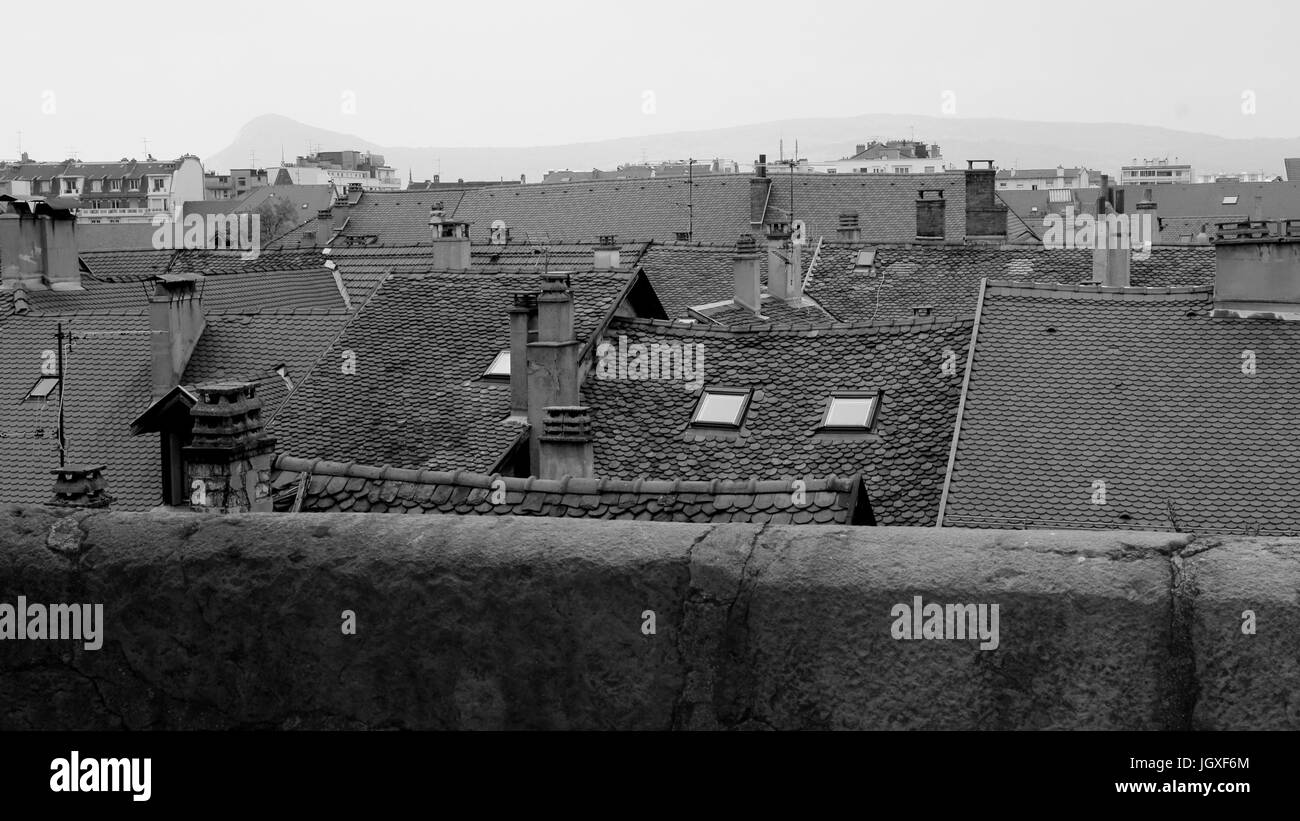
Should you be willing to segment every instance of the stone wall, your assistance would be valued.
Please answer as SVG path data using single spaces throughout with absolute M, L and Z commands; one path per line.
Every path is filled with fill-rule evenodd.
M 498 517 L 76 512 L 0 506 L 0 601 L 103 603 L 105 625 L 101 650 L 70 641 L 0 640 L 0 728 L 560 728 L 1300 729 L 1300 540 L 1197 538 L 1179 534 L 658 523 Z M 999 647 L 981 651 L 976 640 L 893 639 L 894 608 L 917 597 L 929 603 L 999 604 Z M 1245 610 L 1255 613 L 1255 635 L 1243 633 Z M 355 634 L 344 633 L 346 610 L 355 614 Z

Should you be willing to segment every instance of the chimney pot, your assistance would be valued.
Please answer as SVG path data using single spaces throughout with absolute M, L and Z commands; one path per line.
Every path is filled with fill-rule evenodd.
M 219 382 L 196 385 L 199 401 L 190 410 L 193 431 L 190 444 L 182 448 L 190 487 L 202 489 L 191 496 L 191 510 L 231 512 L 269 512 L 273 509 L 270 493 L 270 476 L 276 440 L 264 434 L 261 416 L 262 403 L 256 396 L 255 386 L 251 383 Z
M 52 496 L 47 504 L 60 507 L 101 508 L 109 506 L 115 499 L 107 491 L 107 485 L 103 475 L 105 465 L 65 464 L 49 471 L 55 476 Z

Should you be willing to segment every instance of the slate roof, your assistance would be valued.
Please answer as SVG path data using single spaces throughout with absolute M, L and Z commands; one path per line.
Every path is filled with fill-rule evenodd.
M 828 243 L 822 247 L 805 292 L 839 321 L 866 321 L 908 318 L 915 306 L 930 305 L 937 317 L 973 315 L 980 281 L 984 278 L 1080 284 L 1092 280 L 1092 251 L 1077 249 L 1046 249 L 1041 246 L 1004 246 L 985 244 L 881 245 L 877 246 Z M 1154 247 L 1148 260 L 1131 260 L 1130 279 L 1133 286 L 1158 287 L 1213 284 L 1216 257 L 1211 247 Z M 859 250 L 874 248 L 876 253 L 874 269 L 854 272 Z
M 323 355 L 278 414 L 268 418 L 268 426 L 287 451 L 314 457 L 411 468 L 494 470 L 525 433 L 526 425 L 504 421 L 509 411 L 509 383 L 480 378 L 496 355 L 509 346 L 508 309 L 516 292 L 540 292 L 541 281 L 536 273 L 496 274 L 454 273 L 390 274 Z M 585 273 L 572 276 L 575 332 L 580 341 L 587 340 L 608 320 L 634 283 L 630 273 Z M 343 374 L 344 352 L 355 355 L 356 374 Z
M 428 222 L 431 208 L 434 204 L 442 202 L 446 214 L 451 215 L 465 192 L 457 191 L 365 191 L 355 204 L 346 206 L 347 224 L 339 236 L 346 237 L 376 236 L 380 245 L 432 245 L 432 237 Z M 489 227 L 485 225 L 471 227 L 476 231 L 475 238 L 488 239 Z
M 902 243 L 915 241 L 916 235 L 916 201 L 918 189 L 942 189 L 945 202 L 945 239 L 960 241 L 965 237 L 966 217 L 965 174 L 959 171 L 927 174 L 857 174 L 845 175 L 772 173 L 771 195 L 768 204 L 765 222 L 790 221 L 790 214 L 806 223 L 810 243 L 822 238 L 829 242 L 838 239 L 839 216 L 843 213 L 858 213 L 862 241 Z M 794 203 L 791 207 L 792 185 Z
M 750 230 L 750 184 L 748 175 L 702 175 L 695 178 L 692 192 L 683 177 L 531 184 L 466 190 L 452 213 L 455 219 L 472 222 L 470 229 L 472 239 L 487 241 L 493 220 L 503 219 L 516 239 L 532 241 L 592 241 L 605 234 L 641 239 L 671 240 L 691 227 L 691 212 L 694 216 L 693 239 L 704 242 L 734 243 L 739 234 Z M 440 196 L 445 192 L 426 192 L 424 197 Z M 427 230 L 427 207 L 424 216 Z
M 76 337 L 65 345 L 63 397 L 68 463 L 107 464 L 105 475 L 116 509 L 135 510 L 151 507 L 161 500 L 161 466 L 157 436 L 132 437 L 128 423 L 148 405 L 150 386 L 148 320 L 143 310 L 134 312 L 48 316 L 7 316 L 0 324 L 0 409 L 0 500 L 41 505 L 51 497 L 53 477 L 48 471 L 60 464 L 58 441 L 58 393 L 44 401 L 23 401 L 39 377 L 42 352 L 57 350 L 56 333 L 59 322 Z
M 743 522 L 859 524 L 869 517 L 860 476 L 811 478 L 804 487 L 805 503 L 796 506 L 789 481 L 690 481 L 516 478 L 465 472 L 403 470 L 297 458 L 281 454 L 276 460 L 272 486 L 276 510 L 290 510 L 304 475 L 308 477 L 301 504 L 303 512 L 368 512 L 542 516 L 714 523 Z M 505 492 L 504 502 L 495 505 L 489 500 L 494 482 Z
M 828 475 L 863 475 L 878 525 L 925 525 L 934 524 L 959 398 L 971 321 L 923 321 L 861 325 L 827 323 L 787 326 L 764 324 L 741 329 L 700 328 L 649 320 L 616 320 L 604 337 L 616 345 L 622 335 L 629 344 L 703 344 L 706 386 L 749 387 L 755 390 L 741 430 L 694 429 L 689 423 L 698 397 L 682 381 L 601 379 L 595 368 L 583 385 L 583 401 L 591 408 L 596 476 L 627 479 L 649 476 L 697 480 L 806 479 Z M 837 435 L 817 432 L 833 390 L 884 390 L 874 431 L 863 434 Z M 951 355 L 952 373 L 945 374 L 942 367 Z
M 299 308 L 344 309 L 344 303 L 332 273 L 327 269 L 321 267 L 308 270 L 219 274 L 201 278 L 198 288 L 206 311 L 254 311 L 277 308 Z M 24 291 L 29 311 L 37 313 L 52 313 L 133 310 L 146 309 L 153 287 L 150 280 L 135 277 L 105 280 L 82 276 L 82 291 Z
M 1115 186 L 1116 190 L 1124 190 L 1125 211 L 1132 212 L 1135 205 L 1142 200 L 1147 189 L 1151 190 L 1152 200 L 1157 203 L 1156 213 L 1163 223 L 1159 238 L 1161 243 L 1178 244 L 1187 224 L 1178 218 L 1195 218 L 1196 224 L 1249 216 L 1253 218 L 1257 200 L 1264 219 L 1273 220 L 1300 217 L 1300 182 L 1287 181 L 1262 183 L 1180 183 L 1160 185 L 1135 185 Z M 1043 214 L 1047 213 L 1048 190 L 1033 191 L 1000 189 L 999 193 L 1011 210 L 1035 228 L 1041 227 Z M 1099 188 L 1074 190 L 1079 203 L 1075 210 L 1094 212 Z M 1237 196 L 1237 202 L 1223 203 L 1224 197 Z
M 1211 288 L 1138 289 L 990 282 L 985 297 L 943 522 L 950 526 L 1173 529 L 1204 533 L 1300 534 L 1300 440 L 1295 435 L 1300 416 L 1300 324 L 1278 320 L 1210 318 L 1213 300 Z M 1242 371 L 1245 351 L 1253 352 L 1257 368 L 1253 376 Z M 1105 482 L 1105 504 L 1094 503 L 1095 482 Z

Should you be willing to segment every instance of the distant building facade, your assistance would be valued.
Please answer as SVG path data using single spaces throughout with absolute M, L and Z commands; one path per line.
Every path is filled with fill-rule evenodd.
M 16 164 L 0 165 L 0 192 L 18 198 L 77 198 L 81 204 L 74 209 L 80 222 L 87 223 L 149 223 L 157 213 L 169 213 L 186 202 L 204 199 L 204 172 L 201 161 L 194 155 L 184 155 L 176 160 L 160 161 L 150 156 L 144 161 L 124 158 L 116 162 L 86 162 L 71 160 L 55 163 L 21 161 Z
M 998 190 L 1035 190 L 1088 188 L 1097 185 L 1101 176 L 1098 172 L 1082 167 L 1069 168 L 1059 165 L 1054 169 L 1002 169 L 997 171 L 996 182 Z
M 598 180 L 615 180 L 697 176 L 717 174 L 735 174 L 740 172 L 739 162 L 727 159 L 715 158 L 711 160 L 700 161 L 681 160 L 650 163 L 631 163 L 619 165 L 614 171 L 607 171 L 594 168 L 588 171 L 560 170 L 550 170 L 543 176 L 543 183 L 583 182 Z
M 231 170 L 226 174 L 219 174 L 215 172 L 206 172 L 204 178 L 204 199 L 209 200 L 228 200 L 241 198 L 256 188 L 270 184 L 267 169 L 237 168 Z
M 1180 183 L 1190 183 L 1194 181 L 1191 165 L 1170 161 L 1166 158 L 1144 159 L 1139 163 L 1135 158 L 1133 164 L 1121 166 L 1120 185 L 1154 185 Z
M 353 183 L 360 184 L 363 190 L 401 190 L 403 186 L 399 177 L 393 169 L 385 164 L 383 156 L 367 152 L 347 150 L 343 151 L 320 151 L 305 157 L 298 157 L 293 165 L 284 165 L 277 169 L 271 184 L 333 185 L 337 194 L 345 193 Z
M 874 140 L 868 143 L 856 145 L 853 155 L 838 160 L 824 161 L 795 160 L 794 170 L 799 172 L 822 173 L 863 173 L 886 174 L 935 173 L 947 170 L 938 145 L 912 140 Z

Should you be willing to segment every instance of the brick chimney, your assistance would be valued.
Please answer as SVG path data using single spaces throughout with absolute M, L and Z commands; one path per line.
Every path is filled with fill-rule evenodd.
M 609 271 L 618 269 L 620 264 L 620 248 L 615 242 L 615 235 L 601 235 L 594 251 L 593 267 L 596 271 Z
M 855 146 L 854 157 L 862 153 L 866 150 L 866 144 L 856 144 Z
M 511 405 L 510 416 L 527 420 L 529 407 L 528 398 L 528 346 L 530 342 L 536 341 L 538 309 L 537 294 L 514 294 L 512 306 L 508 311 L 510 319 L 510 349 L 511 355 L 510 388 Z
M 997 203 L 995 188 L 996 180 L 996 169 L 992 160 L 968 160 L 968 168 L 965 173 L 966 222 L 965 231 L 967 238 L 1005 239 L 1007 230 L 1006 216 L 1008 207 Z M 988 163 L 986 168 L 975 168 L 976 163 Z
M 743 234 L 738 240 L 734 258 L 734 287 L 733 298 L 736 303 L 755 313 L 759 313 L 760 297 L 760 256 L 753 235 Z
M 853 244 L 861 242 L 861 235 L 859 217 L 858 212 L 847 212 L 839 214 L 839 221 L 837 237 L 840 242 Z
M 579 405 L 579 345 L 574 333 L 572 294 L 568 285 L 569 273 L 542 274 L 542 289 L 537 298 L 537 337 L 527 344 L 527 387 L 528 419 L 531 427 L 530 460 L 534 473 L 541 475 L 547 470 L 542 465 L 541 437 L 545 430 L 546 409 L 554 407 L 573 407 Z
M 1260 315 L 1291 320 L 1300 320 L 1300 220 L 1284 220 L 1276 222 L 1248 220 L 1237 223 L 1220 223 L 1213 239 L 1216 255 L 1215 287 L 1214 292 L 1215 316 L 1249 316 Z
M 584 406 L 550 406 L 543 409 L 540 443 L 540 478 L 554 479 L 569 476 L 577 478 L 591 478 L 594 473 L 594 461 L 591 428 L 590 409 Z
M 1144 190 L 1144 198 L 1136 204 L 1135 208 L 1141 223 L 1145 226 L 1149 226 L 1150 234 L 1141 238 L 1145 240 L 1149 239 L 1154 244 L 1159 241 L 1160 225 L 1158 211 L 1158 204 L 1154 201 L 1152 189 L 1148 188 Z
M 156 279 L 153 293 L 149 298 L 151 361 L 151 401 L 157 401 L 179 384 L 192 353 L 206 326 L 206 321 L 196 286 L 200 278 L 192 275 L 164 275 Z
M 107 484 L 103 475 L 105 465 L 66 464 L 49 471 L 55 476 L 52 498 L 46 503 L 52 506 L 84 508 L 101 508 L 108 507 L 114 499 L 107 491 Z
M 946 202 L 943 189 L 919 189 L 916 201 L 916 239 L 944 239 L 946 232 Z
M 443 203 L 439 202 L 431 207 L 429 221 L 433 251 L 433 261 L 434 269 L 440 271 L 464 271 L 470 269 L 471 259 L 471 247 L 469 233 L 469 223 L 450 219 L 446 217 Z
M 260 399 L 256 398 L 254 385 L 250 383 L 229 382 L 201 384 L 195 388 L 200 400 L 190 410 L 193 423 L 191 444 L 181 449 L 187 466 L 187 478 L 191 492 L 190 506 L 193 511 L 231 513 L 271 511 L 270 476 L 274 453 L 275 439 L 264 434 Z

